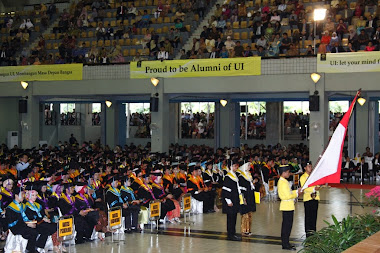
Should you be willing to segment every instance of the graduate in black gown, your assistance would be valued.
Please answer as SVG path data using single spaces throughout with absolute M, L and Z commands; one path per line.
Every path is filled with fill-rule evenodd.
M 199 174 L 197 173 L 201 172 L 200 167 L 195 167 L 191 166 L 189 169 L 190 175 L 187 181 L 187 190 L 192 196 L 195 199 L 203 202 L 203 213 L 207 213 L 214 212 L 214 199 L 215 195 L 208 192 L 208 189 L 204 188 L 201 181 L 199 180 L 201 179 Z
M 31 183 L 26 186 L 26 204 L 25 202 L 26 209 L 25 213 L 29 220 L 33 220 L 37 221 L 36 228 L 39 234 L 39 238 L 38 240 L 40 244 L 36 246 L 42 249 L 45 248 L 45 245 L 48 238 L 50 236 L 57 232 L 57 225 L 53 223 L 47 218 L 43 208 L 40 204 L 36 202 L 38 193 L 35 189 L 37 188 L 38 183 Z
M 3 187 L 1 187 L 1 189 L 0 193 L 2 197 L 1 199 L 2 205 L 3 207 L 7 207 L 14 199 L 14 197 L 12 191 L 14 183 L 12 177 L 7 177 L 9 178 L 5 178 L 3 182 Z
M 25 204 L 23 202 L 25 195 L 24 191 L 18 187 L 14 189 L 13 194 L 15 195 L 15 199 L 10 203 L 6 209 L 6 219 L 8 223 L 8 227 L 14 235 L 21 235 L 25 239 L 29 241 L 26 248 L 29 252 L 33 253 L 37 252 L 36 247 L 43 248 L 45 244 L 42 239 L 37 241 L 38 232 L 36 228 L 36 223 L 31 223 L 32 221 L 28 219 L 28 218 L 25 212 L 26 210 Z
M 106 194 L 106 201 L 110 209 L 114 207 L 121 207 L 122 211 L 122 216 L 125 217 L 125 233 L 130 233 L 132 232 L 131 223 L 129 219 L 131 218 L 130 211 L 128 211 L 128 203 L 123 200 L 120 190 L 117 188 L 119 183 L 119 178 L 116 176 L 109 178 L 109 182 L 110 186 L 107 191 Z
M 243 236 L 248 236 L 252 235 L 251 231 L 252 219 L 253 212 L 257 211 L 256 210 L 255 193 L 255 188 L 254 183 L 256 179 L 253 179 L 250 172 L 250 163 L 244 163 L 238 170 L 238 176 L 240 189 L 244 199 L 244 203 L 241 207 L 241 232 Z
M 160 219 L 164 219 L 168 212 L 173 210 L 176 208 L 174 202 L 170 199 L 174 197 L 171 193 L 167 194 L 162 184 L 162 174 L 160 170 L 156 170 L 152 172 L 150 176 L 151 176 L 152 190 L 155 197 L 155 199 L 157 199 L 161 200 L 161 208 Z
M 242 239 L 236 235 L 236 223 L 237 215 L 240 211 L 240 205 L 243 204 L 240 200 L 243 200 L 243 196 L 239 197 L 240 193 L 239 185 L 239 181 L 237 176 L 235 173 L 239 167 L 239 163 L 236 159 L 232 164 L 230 171 L 225 175 L 222 191 L 223 209 L 223 213 L 227 213 L 227 228 L 228 240 L 239 241 Z
M 122 185 L 120 189 L 122 200 L 123 198 L 124 204 L 125 203 L 129 204 L 126 210 L 125 226 L 127 230 L 130 229 L 133 231 L 138 232 L 139 230 L 137 226 L 138 224 L 138 217 L 140 210 L 140 204 L 142 201 L 138 199 L 137 200 L 133 190 L 130 186 L 131 186 L 131 183 L 130 178 L 126 176 L 122 178 Z
M 93 199 L 90 198 L 86 192 L 86 184 L 82 182 L 76 182 L 74 183 L 75 187 L 75 209 L 84 211 L 82 216 L 88 225 L 88 227 L 93 229 L 97 223 L 99 218 L 99 214 L 98 211 L 94 210 L 92 207 L 94 203 Z
M 39 182 L 35 184 L 36 189 L 38 192 L 37 198 L 36 202 L 40 205 L 41 205 L 43 213 L 49 218 L 49 212 L 54 210 L 49 208 L 48 202 L 49 200 L 50 194 L 47 190 L 47 182 L 45 181 L 37 181 Z
M 166 193 L 171 193 L 174 197 L 175 199 L 179 200 L 182 194 L 184 193 L 177 182 L 177 180 L 175 176 L 172 172 L 172 170 L 169 166 L 165 166 L 164 169 L 164 175 L 162 179 L 164 188 Z
M 76 238 L 76 244 L 80 244 L 90 240 L 93 231 L 93 227 L 90 227 L 84 217 L 86 210 L 78 210 L 75 205 L 74 188 L 72 183 L 65 183 L 63 186 L 63 192 L 58 203 L 58 205 L 63 215 L 73 215 L 74 219 L 75 229 L 77 233 Z
M 152 186 L 150 184 L 150 179 L 148 174 L 144 174 L 146 175 L 143 175 L 143 182 L 138 189 L 138 193 L 137 194 L 138 198 L 142 200 L 142 205 L 148 208 L 151 201 L 156 200 L 156 198 L 153 192 Z

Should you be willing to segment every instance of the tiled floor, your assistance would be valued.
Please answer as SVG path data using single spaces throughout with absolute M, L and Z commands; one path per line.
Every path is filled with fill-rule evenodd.
M 176 225 L 168 224 L 165 226 L 161 225 L 159 234 L 154 233 L 150 233 L 150 229 L 146 229 L 146 233 L 123 235 L 124 241 L 120 242 L 111 243 L 110 237 L 107 237 L 105 242 L 93 242 L 75 246 L 71 252 L 112 253 L 127 252 L 155 252 L 159 253 L 174 252 L 193 252 L 197 253 L 206 252 L 276 252 L 288 252 L 282 250 L 280 244 L 281 214 L 279 210 L 279 202 L 264 202 L 258 205 L 257 210 L 253 217 L 253 232 L 254 234 L 251 238 L 241 242 L 232 242 L 225 240 L 226 224 L 226 216 L 220 212 L 212 214 L 196 215 L 191 217 L 191 220 L 195 222 L 191 227 L 190 236 L 187 231 L 184 236 L 184 224 Z M 331 188 L 326 188 L 321 190 L 321 201 L 319 207 L 317 228 L 320 229 L 326 225 L 322 220 L 331 221 L 331 214 L 335 215 L 339 220 L 346 216 L 350 213 L 350 195 L 345 189 Z M 304 236 L 304 211 L 302 202 L 296 203 L 296 209 L 291 239 L 300 246 Z M 359 214 L 372 211 L 372 207 L 365 207 L 364 209 L 357 204 L 353 202 L 353 213 Z M 353 192 L 359 201 L 363 201 L 363 194 L 369 190 L 360 190 L 354 189 Z M 239 224 L 236 229 L 240 231 Z M 238 224 L 240 223 L 240 218 L 238 218 Z

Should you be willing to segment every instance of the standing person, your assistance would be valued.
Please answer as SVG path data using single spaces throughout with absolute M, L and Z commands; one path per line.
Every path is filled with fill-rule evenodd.
M 319 202 L 320 198 L 319 189 L 321 188 L 318 186 L 314 186 L 304 189 L 304 194 L 303 198 L 305 213 L 305 229 L 306 235 L 307 237 L 311 235 L 312 233 L 316 231 L 316 226 L 318 207 Z M 313 170 L 311 161 L 308 161 L 305 168 L 305 173 L 301 176 L 300 181 L 301 187 L 304 187 L 303 186 Z
M 239 163 L 236 159 L 232 164 L 231 170 L 227 174 L 225 177 L 222 189 L 223 209 L 223 213 L 227 213 L 227 231 L 228 235 L 227 239 L 234 241 L 241 241 L 241 237 L 236 236 L 236 223 L 237 215 L 240 210 L 240 205 L 243 204 L 243 198 L 240 191 L 239 186 L 239 179 L 235 173 L 239 167 Z
M 24 176 L 25 172 L 22 172 L 27 169 L 28 169 L 29 165 L 33 162 L 33 159 L 28 160 L 30 159 L 29 158 L 27 154 L 22 154 L 24 155 L 21 155 L 19 162 L 16 166 L 17 172 L 18 172 L 18 176 L 23 176 L 21 177 L 25 178 Z
M 302 193 L 301 188 L 292 191 L 288 179 L 290 175 L 290 166 L 284 165 L 279 167 L 280 173 L 280 178 L 278 182 L 278 195 L 281 200 L 280 207 L 280 211 L 282 211 L 282 215 L 283 217 L 281 231 L 282 249 L 289 250 L 296 250 L 295 246 L 294 246 L 289 243 L 289 239 L 291 232 L 293 223 L 293 219 L 295 207 L 295 203 L 294 202 L 297 197 Z
M 252 235 L 251 231 L 252 219 L 252 214 L 256 211 L 255 194 L 255 188 L 254 184 L 257 179 L 253 179 L 251 174 L 249 170 L 250 170 L 250 163 L 246 163 L 238 169 L 239 175 L 239 186 L 244 198 L 244 203 L 241 207 L 241 232 L 243 236 L 248 236 Z

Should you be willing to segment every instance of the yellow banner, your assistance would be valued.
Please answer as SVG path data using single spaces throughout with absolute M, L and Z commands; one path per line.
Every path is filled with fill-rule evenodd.
M 255 198 L 255 202 L 256 204 L 260 204 L 260 200 L 261 200 L 260 196 L 260 192 L 255 192 L 257 191 L 254 192 Z
M 117 210 L 111 211 L 109 212 L 109 216 L 110 222 L 109 220 L 110 226 L 111 227 L 119 226 L 121 223 L 121 209 L 117 209 Z
M 130 77 L 131 79 L 156 77 L 171 78 L 196 77 L 219 76 L 240 76 L 261 75 L 261 57 L 248 57 L 244 58 L 229 58 L 207 59 L 181 60 L 151 61 L 131 62 L 130 69 Z
M 184 197 L 184 208 L 183 206 L 184 211 L 187 211 L 191 209 L 191 196 L 186 196 L 188 197 Z
M 322 54 L 318 54 L 317 61 L 317 71 L 323 73 L 341 73 L 364 72 L 380 72 L 380 52 L 356 52 L 354 53 L 336 53 Z
M 22 66 L 0 67 L 0 82 L 25 81 L 47 81 L 70 80 L 82 80 L 83 64 L 59 64 L 55 65 L 34 65 Z
M 67 218 L 69 219 L 65 219 L 59 220 L 59 237 L 69 236 L 72 235 L 73 231 L 73 218 Z
M 156 203 L 151 203 L 150 206 L 150 216 L 151 218 L 155 217 L 159 217 L 160 215 L 160 202 L 154 202 Z

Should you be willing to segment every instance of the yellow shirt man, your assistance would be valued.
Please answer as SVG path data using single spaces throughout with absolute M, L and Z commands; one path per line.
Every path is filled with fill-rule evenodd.
M 320 195 L 318 190 L 314 190 L 317 188 L 319 188 L 319 186 L 311 186 L 313 187 L 309 187 L 305 189 L 304 188 L 304 193 L 303 200 L 304 202 L 309 201 L 313 199 L 311 195 L 312 193 L 316 193 L 316 195 L 314 199 L 319 201 L 320 199 Z M 300 181 L 301 186 L 302 188 L 306 181 L 309 176 L 310 175 L 306 172 L 301 176 Z
M 291 190 L 290 182 L 281 176 L 278 182 L 278 193 L 279 197 L 281 200 L 280 207 L 280 211 L 290 211 L 295 210 L 295 203 L 294 205 L 295 200 L 298 196 L 297 190 Z

